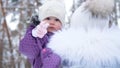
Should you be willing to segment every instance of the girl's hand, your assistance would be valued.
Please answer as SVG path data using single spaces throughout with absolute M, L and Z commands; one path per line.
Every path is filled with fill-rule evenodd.
M 49 25 L 49 24 L 44 21 L 43 20 L 40 24 L 35 27 L 32 31 L 32 36 L 35 37 L 43 38 L 46 33 L 47 33 L 47 29 Z

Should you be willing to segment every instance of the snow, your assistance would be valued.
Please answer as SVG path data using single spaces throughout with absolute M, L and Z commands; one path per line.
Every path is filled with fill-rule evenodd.
M 13 30 L 17 29 L 17 25 L 19 24 L 19 16 L 20 14 L 13 15 L 15 14 L 11 13 L 7 15 L 6 18 L 7 24 L 10 29 Z M 14 16 L 15 18 L 15 20 L 13 22 L 12 20 Z
M 118 18 L 117 22 L 118 20 L 118 25 L 120 29 L 120 18 Z

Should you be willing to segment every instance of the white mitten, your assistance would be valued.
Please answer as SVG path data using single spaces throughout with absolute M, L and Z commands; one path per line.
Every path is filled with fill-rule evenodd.
M 47 32 L 47 28 L 49 25 L 49 24 L 43 21 L 44 22 L 42 22 L 38 25 L 32 30 L 32 36 L 35 37 L 43 38 L 44 36 Z

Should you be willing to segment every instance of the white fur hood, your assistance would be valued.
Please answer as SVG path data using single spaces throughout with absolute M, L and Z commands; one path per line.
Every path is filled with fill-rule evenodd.
M 49 49 L 50 48 L 62 58 L 63 66 L 68 66 L 70 68 L 107 68 L 120 68 L 120 37 L 120 30 L 115 28 L 111 29 L 105 29 L 102 31 L 96 28 L 93 29 L 93 28 L 87 31 L 81 28 L 75 29 L 76 28 L 71 28 L 67 30 L 64 30 L 55 34 L 51 39 L 49 44 L 48 45 Z

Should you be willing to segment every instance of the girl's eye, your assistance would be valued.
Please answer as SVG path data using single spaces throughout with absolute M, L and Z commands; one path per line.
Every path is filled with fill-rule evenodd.
M 49 16 L 47 19 L 46 17 L 46 20 L 50 20 Z
M 55 19 L 55 21 L 59 21 L 59 19 Z

